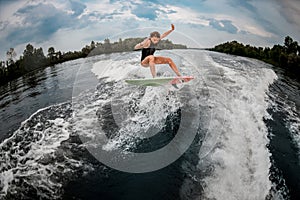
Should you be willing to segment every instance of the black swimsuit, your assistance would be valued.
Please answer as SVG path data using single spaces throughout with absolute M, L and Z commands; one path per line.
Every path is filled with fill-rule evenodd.
M 152 42 L 150 39 L 151 43 L 150 46 L 147 48 L 143 48 L 142 51 L 141 61 L 143 61 L 147 56 L 152 55 L 153 55 L 156 49 L 155 48 L 156 45 L 152 43 Z

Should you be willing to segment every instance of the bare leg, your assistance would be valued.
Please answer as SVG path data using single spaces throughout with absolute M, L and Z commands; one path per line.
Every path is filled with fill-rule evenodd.
M 177 76 L 181 76 L 181 75 L 176 65 L 171 58 L 166 57 L 162 57 L 158 56 L 160 57 L 155 57 L 155 64 L 169 64 L 170 68 L 174 71 Z
M 141 62 L 141 64 L 142 66 L 147 67 L 149 66 L 150 68 L 151 73 L 153 78 L 156 77 L 156 73 L 155 62 L 155 57 L 152 55 L 148 56 Z
M 149 59 L 149 64 L 151 73 L 153 78 L 157 77 L 156 76 L 155 60 L 155 59 L 154 55 L 153 57 L 152 55 Z
M 155 64 L 168 64 L 173 71 L 174 71 L 177 76 L 181 76 L 181 75 L 175 63 L 170 58 L 166 57 L 160 57 L 162 56 L 155 57 L 152 55 L 148 56 L 141 62 L 141 66 L 148 67 L 149 65 L 151 73 L 154 79 L 155 76 L 156 78 L 156 71 Z

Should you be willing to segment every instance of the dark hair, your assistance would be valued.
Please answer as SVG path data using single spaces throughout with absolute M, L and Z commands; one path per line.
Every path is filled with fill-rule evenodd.
M 156 31 L 155 31 L 151 33 L 150 32 L 150 37 L 155 37 L 160 38 L 160 33 Z

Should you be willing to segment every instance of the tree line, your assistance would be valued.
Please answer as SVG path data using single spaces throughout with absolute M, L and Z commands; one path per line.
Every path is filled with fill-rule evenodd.
M 267 47 L 256 47 L 248 45 L 245 45 L 236 41 L 227 42 L 216 46 L 214 48 L 208 49 L 210 50 L 225 53 L 246 57 L 255 58 L 271 64 L 278 67 L 285 69 L 289 72 L 297 77 L 300 77 L 300 47 L 297 41 L 294 41 L 290 36 L 286 36 L 284 40 L 284 45 L 278 45 L 280 44 L 275 45 L 271 48 Z
M 102 43 L 91 41 L 90 45 L 87 45 L 80 50 L 82 51 L 70 51 L 66 52 L 56 51 L 54 47 L 50 47 L 48 50 L 47 55 L 45 55 L 42 48 L 35 48 L 32 44 L 27 44 L 25 49 L 19 59 L 15 60 L 16 54 L 14 48 L 10 48 L 6 53 L 7 57 L 7 61 L 0 61 L 0 84 L 4 84 L 29 72 L 33 71 L 37 69 L 43 68 L 67 61 L 82 58 L 89 56 L 93 56 L 97 55 L 110 53 L 119 52 L 133 51 L 135 44 L 142 42 L 145 38 L 128 38 L 124 40 L 120 38 L 118 42 L 111 42 L 108 38 Z M 158 44 L 158 49 L 185 49 L 188 48 L 184 45 L 178 44 L 174 44 L 169 40 L 163 40 Z

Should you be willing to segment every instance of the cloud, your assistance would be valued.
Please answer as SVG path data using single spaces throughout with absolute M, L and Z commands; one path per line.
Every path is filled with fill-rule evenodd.
M 172 5 L 159 5 L 158 7 L 160 10 L 161 11 L 159 17 L 161 19 L 166 19 L 170 21 L 170 22 L 177 23 L 190 24 L 202 26 L 208 26 L 209 24 L 209 20 L 204 18 L 203 15 L 195 10 L 192 9 L 187 7 L 180 7 Z
M 43 4 L 41 3 L 36 5 L 32 5 L 19 9 L 14 15 L 18 16 L 23 19 L 22 22 L 25 25 L 15 29 L 7 36 L 7 40 L 12 40 L 18 38 L 18 40 L 25 40 L 39 42 L 46 40 L 53 34 L 58 30 L 62 28 L 78 26 L 76 18 L 69 14 L 61 10 L 59 10 L 51 4 Z
M 271 44 L 281 42 L 284 36 L 289 35 L 298 40 L 300 36 L 300 21 L 299 16 L 300 10 L 298 0 L 272 1 L 248 0 L 221 0 L 215 1 L 201 0 L 197 1 L 191 0 L 182 1 L 176 0 L 157 1 L 133 0 L 122 1 L 118 0 L 66 0 L 58 0 L 48 1 L 44 0 L 12 1 L 0 1 L 0 50 L 2 55 L 11 47 L 18 47 L 22 44 L 30 43 L 46 47 L 53 46 L 59 49 L 77 50 L 92 40 L 98 41 L 116 35 L 132 37 L 137 36 L 143 37 L 154 29 L 161 31 L 168 29 L 170 24 L 175 23 L 176 31 L 170 35 L 170 39 L 179 39 L 175 37 L 177 31 L 183 33 L 196 40 L 205 47 L 216 45 L 220 41 L 224 41 L 233 39 L 256 44 Z
M 80 25 L 84 25 L 84 23 L 80 23 L 76 17 L 79 14 L 83 11 L 84 7 L 77 3 L 70 2 L 71 7 L 67 9 L 58 8 L 52 4 L 40 2 L 36 2 L 30 3 L 21 4 L 21 8 L 18 4 L 9 4 L 15 7 L 10 7 L 10 10 L 14 12 L 9 14 L 5 16 L 1 17 L 0 22 L 1 38 L 0 42 L 1 50 L 4 51 L 10 47 L 14 47 L 20 44 L 27 43 L 41 43 L 46 40 L 50 40 L 51 37 L 59 30 L 63 28 L 73 28 L 80 27 Z M 70 12 L 70 8 L 75 11 Z
M 174 23 L 186 24 L 190 24 L 192 26 L 198 26 L 199 29 L 210 26 L 216 30 L 233 34 L 242 34 L 245 36 L 249 34 L 253 34 L 262 37 L 272 37 L 274 32 L 276 33 L 271 23 L 263 18 L 257 18 L 258 12 L 252 1 L 242 2 L 238 3 L 238 0 L 230 0 L 208 1 L 188 1 L 185 6 L 169 5 L 158 5 L 159 9 L 167 11 L 170 10 L 173 12 L 167 13 L 161 13 L 158 18 L 168 20 Z
M 240 9 L 242 8 L 247 10 L 253 13 L 254 13 L 258 10 L 256 8 L 252 3 L 255 1 L 251 0 L 232 0 L 228 1 L 228 4 L 232 7 L 237 8 L 235 9 Z
M 298 0 L 287 0 L 283 1 L 275 0 L 281 5 L 280 8 L 280 12 L 288 22 L 294 25 L 298 26 L 299 29 L 300 25 L 300 4 Z
M 210 19 L 209 25 L 216 29 L 221 31 L 225 31 L 232 34 L 236 34 L 238 31 L 238 29 L 233 25 L 231 21 L 227 20 L 218 20 L 212 19 L 211 21 Z
M 157 19 L 157 9 L 155 4 L 149 3 L 145 3 L 143 4 L 139 4 L 132 10 L 132 14 L 133 14 L 140 18 L 144 18 L 146 19 L 153 20 Z
M 109 0 L 111 1 L 101 1 L 101 3 L 97 2 L 99 1 L 94 2 L 94 1 L 86 3 L 86 8 L 83 13 L 79 16 L 79 19 L 83 19 L 87 21 L 91 21 L 101 23 L 106 21 L 110 21 L 112 22 L 115 20 L 125 20 L 129 19 L 134 20 L 139 20 L 139 21 L 143 20 L 136 15 L 132 13 L 132 10 L 136 8 L 139 4 L 134 1 L 115 1 Z M 143 18 L 151 18 L 153 17 L 149 14 L 153 14 L 149 11 L 148 13 L 138 13 L 137 11 L 137 14 L 142 15 L 144 14 Z
M 85 7 L 87 6 L 82 3 L 75 1 L 70 1 L 70 6 L 71 4 L 70 9 L 72 10 L 73 14 L 73 15 L 78 16 L 83 13 L 83 11 L 87 8 Z

